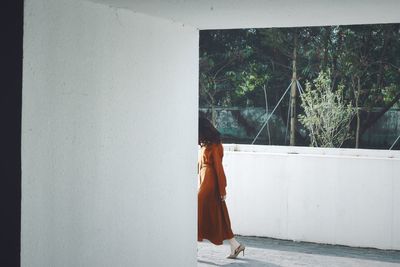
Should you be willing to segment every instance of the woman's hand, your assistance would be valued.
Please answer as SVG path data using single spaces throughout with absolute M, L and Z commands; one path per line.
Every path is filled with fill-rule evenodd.
M 226 195 L 222 196 L 221 195 L 221 200 L 224 201 L 225 201 L 226 197 Z

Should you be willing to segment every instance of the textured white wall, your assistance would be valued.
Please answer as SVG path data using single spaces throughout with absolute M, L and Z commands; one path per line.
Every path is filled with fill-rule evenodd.
M 22 241 L 21 256 L 22 266 L 192 266 L 196 265 L 197 209 L 196 201 L 197 121 L 198 31 L 191 27 L 95 3 L 75 0 L 25 0 L 22 142 Z
M 170 19 L 194 26 L 200 29 L 262 28 L 269 27 L 286 27 L 358 24 L 379 23 L 395 23 L 400 22 L 399 10 L 400 6 L 399 0 L 287 0 L 253 0 L 249 1 L 237 0 L 187 0 L 183 1 L 169 0 L 90 0 L 97 2 L 106 3 L 113 6 L 126 8 L 134 11 Z
M 226 145 L 224 162 L 227 178 L 227 203 L 231 218 L 232 227 L 235 234 L 273 237 L 285 239 L 387 249 L 400 249 L 400 152 L 387 152 L 391 157 L 384 157 L 382 151 L 364 150 L 353 150 L 353 153 L 362 156 L 338 155 L 336 149 L 306 148 L 296 148 L 297 154 L 287 154 L 293 150 L 289 147 L 278 147 L 257 146 L 258 152 L 249 152 L 253 149 L 249 146 L 236 146 L 235 153 L 231 146 Z

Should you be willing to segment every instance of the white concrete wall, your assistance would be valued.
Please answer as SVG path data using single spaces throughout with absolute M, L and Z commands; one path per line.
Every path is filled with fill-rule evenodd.
M 231 218 L 232 227 L 235 234 L 271 237 L 275 238 L 365 247 L 374 247 L 384 249 L 400 249 L 400 151 L 353 150 L 353 156 L 348 150 L 343 150 L 343 155 L 339 155 L 337 149 L 254 146 L 225 145 L 224 165 L 227 177 L 227 203 Z M 299 154 L 292 154 L 295 149 Z
M 398 0 L 301 0 L 253 0 L 249 1 L 237 0 L 188 0 L 182 1 L 170 0 L 92 0 L 93 1 L 106 3 L 114 6 L 127 8 L 135 11 L 171 19 L 203 29 L 215 29 L 285 27 L 310 26 L 385 23 L 396 23 L 400 21 L 399 12 L 400 4 Z
M 22 142 L 22 237 L 21 258 L 22 266 L 195 266 L 196 262 L 197 212 L 196 200 L 197 122 L 198 31 L 191 27 L 95 3 L 76 0 L 25 0 Z

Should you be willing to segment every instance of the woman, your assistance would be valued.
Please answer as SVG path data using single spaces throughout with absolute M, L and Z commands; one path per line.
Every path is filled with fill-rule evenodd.
M 205 239 L 210 240 L 213 244 L 218 245 L 223 244 L 223 240 L 228 240 L 231 247 L 231 254 L 226 258 L 236 258 L 241 251 L 244 257 L 245 246 L 237 242 L 231 229 L 230 221 L 227 208 L 225 201 L 226 195 L 226 179 L 222 164 L 223 152 L 223 147 L 220 138 L 220 134 L 210 121 L 205 118 L 199 118 L 199 132 L 198 143 L 201 147 L 200 155 L 198 163 L 199 177 L 198 206 L 198 241 Z

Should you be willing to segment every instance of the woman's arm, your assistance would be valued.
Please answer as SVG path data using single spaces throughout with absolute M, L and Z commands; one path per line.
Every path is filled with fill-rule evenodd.
M 224 196 L 226 195 L 226 190 L 225 188 L 227 184 L 226 179 L 226 178 L 222 163 L 223 153 L 223 148 L 222 144 L 217 144 L 213 149 L 212 153 L 213 163 L 216 172 L 218 183 L 219 193 L 222 199 L 224 200 Z

